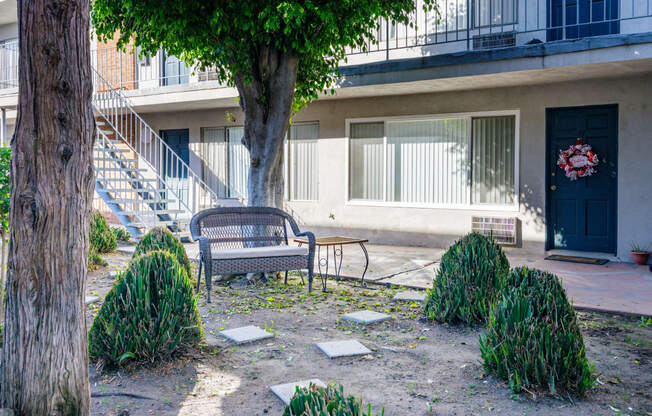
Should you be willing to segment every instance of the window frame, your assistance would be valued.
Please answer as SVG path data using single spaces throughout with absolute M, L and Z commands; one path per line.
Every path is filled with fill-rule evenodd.
M 345 205 L 352 206 L 364 206 L 435 209 L 457 209 L 479 211 L 504 211 L 515 212 L 519 211 L 520 203 L 519 185 L 520 173 L 520 109 L 505 110 L 474 112 L 430 114 L 424 115 L 395 116 L 360 118 L 345 118 L 345 176 L 344 197 Z M 440 203 L 430 204 L 387 201 L 387 133 L 386 122 L 401 121 L 405 122 L 457 118 L 469 118 L 468 134 L 469 146 L 469 161 L 472 157 L 472 118 L 477 117 L 498 117 L 502 116 L 514 116 L 514 129 L 515 133 L 514 142 L 514 203 L 503 205 L 474 203 L 472 199 L 471 169 L 469 169 L 468 203 L 462 204 L 444 204 Z M 383 201 L 356 199 L 351 198 L 350 168 L 351 124 L 360 123 L 370 123 L 373 122 L 383 122 L 385 126 L 383 134 Z
M 512 21 L 506 21 L 502 18 L 500 23 L 491 23 L 491 10 L 489 10 L 489 19 L 490 23 L 486 24 L 483 24 L 479 21 L 481 20 L 480 16 L 479 5 L 480 0 L 470 0 L 471 10 L 472 12 L 470 21 L 471 29 L 484 29 L 500 27 L 505 26 L 516 26 L 519 22 L 519 13 L 520 1 L 516 0 L 501 0 L 504 1 L 514 1 L 514 6 L 513 17 Z M 476 17 L 478 17 L 479 22 L 476 25 Z M 504 12 L 504 3 L 502 5 L 503 10 Z
M 199 141 L 200 149 L 199 159 L 202 161 L 201 178 L 204 181 L 205 168 L 203 164 L 203 156 L 202 146 L 206 143 L 204 135 L 206 129 L 223 129 L 225 147 L 224 145 L 224 159 L 226 162 L 223 173 L 227 181 L 225 185 L 226 190 L 224 197 L 219 199 L 230 200 L 246 200 L 246 196 L 244 197 L 231 196 L 231 184 L 229 181 L 229 170 L 231 162 L 231 158 L 229 157 L 228 144 L 228 135 L 227 130 L 230 128 L 244 128 L 244 125 L 229 125 L 225 126 L 210 126 L 200 127 L 200 137 Z
M 317 199 L 290 199 L 291 191 L 290 181 L 291 182 L 290 174 L 291 170 L 290 165 L 290 130 L 292 126 L 311 125 L 317 124 L 317 138 L 315 139 L 317 144 L 317 159 L 319 163 L 320 124 L 318 120 L 293 122 L 288 128 L 284 142 L 283 150 L 284 164 L 284 200 L 288 202 L 294 202 L 319 203 L 321 195 L 320 190 L 320 185 L 319 164 L 317 167 Z

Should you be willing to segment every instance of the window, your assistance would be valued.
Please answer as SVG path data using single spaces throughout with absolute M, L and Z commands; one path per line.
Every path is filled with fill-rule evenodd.
M 482 27 L 501 25 L 509 24 L 509 25 L 517 23 L 517 0 L 473 0 L 473 26 L 477 28 Z
M 318 141 L 319 133 L 319 125 L 316 121 L 309 123 L 297 123 L 290 126 L 288 140 L 286 143 L 286 197 L 290 200 L 294 200 L 315 201 L 319 199 L 319 177 Z
M 202 179 L 220 198 L 245 198 L 247 194 L 248 173 L 250 161 L 248 152 L 242 143 L 244 132 L 243 127 L 216 127 L 212 128 L 201 128 L 201 144 L 200 148 L 202 164 Z
M 516 116 L 505 116 L 432 118 L 415 120 L 391 120 L 369 123 L 354 123 L 350 124 L 349 164 L 349 195 L 351 200 L 376 201 L 406 205 L 445 206 L 488 205 L 506 206 L 515 204 Z

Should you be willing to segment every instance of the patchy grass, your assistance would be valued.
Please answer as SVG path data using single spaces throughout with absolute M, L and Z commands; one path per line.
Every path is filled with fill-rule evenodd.
M 343 385 L 347 393 L 362 397 L 364 403 L 373 403 L 377 412 L 384 405 L 386 415 L 557 415 L 570 416 L 625 415 L 648 416 L 652 413 L 652 326 L 640 325 L 640 319 L 609 314 L 578 312 L 578 318 L 587 348 L 587 356 L 596 366 L 599 382 L 585 400 L 511 393 L 508 384 L 485 374 L 480 363 L 478 336 L 483 330 L 437 324 L 423 320 L 419 303 L 392 301 L 398 288 L 363 289 L 346 282 L 336 283 L 329 280 L 329 293 L 307 293 L 298 275 L 292 275 L 288 286 L 277 280 L 250 286 L 214 284 L 211 305 L 205 303 L 205 286 L 200 287 L 198 302 L 206 334 L 205 344 L 176 360 L 148 368 L 136 368 L 102 374 L 91 368 L 91 385 L 94 392 L 136 392 L 153 400 L 113 396 L 92 398 L 93 415 L 116 415 L 127 410 L 130 415 L 282 415 L 283 405 L 269 390 L 270 385 L 314 377 Z M 355 338 L 373 351 L 367 356 L 330 360 L 315 347 L 316 342 Z M 218 331 L 245 325 L 256 325 L 274 334 L 276 338 L 235 347 L 219 336 Z M 390 314 L 394 319 L 369 326 L 364 326 L 341 320 L 339 315 L 365 308 Z M 92 273 L 88 290 L 104 295 L 113 281 L 106 268 Z M 106 257 L 112 267 L 125 260 L 116 254 Z M 89 320 L 99 303 L 88 307 Z

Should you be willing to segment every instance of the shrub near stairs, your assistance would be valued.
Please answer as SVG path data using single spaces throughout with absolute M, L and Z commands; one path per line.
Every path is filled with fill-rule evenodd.
M 487 319 L 490 308 L 505 285 L 506 276 L 509 271 L 509 263 L 500 246 L 491 239 L 477 233 L 470 233 L 453 244 L 447 251 L 441 259 L 440 268 L 424 303 L 424 311 L 427 319 L 443 322 L 473 324 L 482 323 Z
M 109 226 L 106 220 L 100 212 L 94 211 L 91 215 L 89 231 L 89 268 L 91 269 L 97 266 L 103 266 L 107 263 L 102 259 L 101 254 L 107 253 L 113 251 L 117 246 L 117 238 L 115 234 Z
M 480 336 L 480 349 L 486 371 L 508 381 L 513 392 L 525 390 L 530 392 L 541 391 L 553 394 L 560 390 L 582 395 L 593 386 L 596 379 L 594 369 L 585 356 L 585 348 L 574 309 L 570 303 L 558 277 L 552 274 L 538 270 L 524 267 L 515 269 L 509 275 L 507 288 L 491 311 L 485 334 Z
M 137 245 L 133 254 L 133 258 L 136 258 L 141 255 L 156 250 L 160 250 L 167 251 L 174 255 L 178 261 L 185 270 L 188 276 L 192 277 L 190 262 L 186 253 L 185 249 L 179 239 L 172 234 L 167 228 L 159 226 L 151 229 L 140 241 Z
M 119 275 L 113 287 L 107 295 L 102 306 L 91 327 L 89 335 L 89 354 L 92 360 L 102 360 L 107 364 L 113 366 L 122 364 L 125 359 L 150 362 L 170 357 L 174 352 L 184 347 L 198 342 L 202 336 L 200 319 L 195 296 L 186 272 L 173 255 L 164 251 L 153 251 L 132 260 L 127 270 Z

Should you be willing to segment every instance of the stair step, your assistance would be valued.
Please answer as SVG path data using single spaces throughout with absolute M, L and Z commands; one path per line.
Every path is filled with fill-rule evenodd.
M 114 189 L 106 189 L 107 192 L 117 193 L 128 192 L 146 192 L 151 193 L 153 192 L 162 193 L 166 191 L 162 190 L 158 190 L 152 191 L 151 189 L 147 189 L 127 188 L 118 188 Z
M 162 204 L 172 203 L 176 202 L 176 200 L 170 199 L 162 199 L 158 200 L 150 199 L 119 199 L 121 200 L 116 200 L 116 203 L 122 203 L 126 204 L 137 203 L 142 203 L 140 202 L 151 204 L 157 203 Z
M 143 213 L 147 215 L 156 214 L 154 215 L 173 214 L 181 214 L 186 212 L 185 210 L 173 209 L 167 210 L 169 209 L 160 209 L 162 210 L 140 211 L 121 211 L 115 214 L 122 215 L 126 215 L 130 216 L 135 215 L 139 215 Z
M 100 180 L 116 182 L 116 181 L 135 182 L 155 182 L 158 180 L 154 178 L 97 178 Z
M 96 158 L 93 160 L 98 161 L 112 161 L 116 162 L 133 163 L 138 162 L 138 159 L 130 159 L 128 158 L 124 159 L 112 157 L 107 158 L 105 157 L 99 157 L 101 158 Z
M 171 220 L 164 220 L 166 221 L 161 220 L 157 220 L 155 225 L 183 225 L 186 223 L 180 223 L 179 221 Z M 142 223 L 133 222 L 128 225 L 130 226 L 138 228 L 143 228 L 149 226 Z
M 124 148 L 108 148 L 99 146 L 95 146 L 94 150 L 96 150 L 106 152 L 119 152 L 124 153 L 129 152 L 133 152 L 133 150 Z
M 105 171 L 113 171 L 134 172 L 145 172 L 148 170 L 145 168 L 136 168 L 108 167 L 109 168 L 99 167 L 95 166 L 95 170 L 98 171 L 98 170 Z

